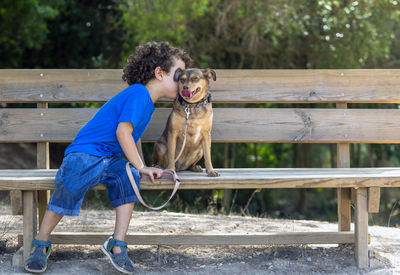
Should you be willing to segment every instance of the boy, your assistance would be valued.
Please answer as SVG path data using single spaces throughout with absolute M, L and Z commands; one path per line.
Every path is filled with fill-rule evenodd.
M 154 182 L 154 177 L 160 177 L 162 173 L 161 169 L 145 166 L 141 147 L 140 138 L 151 118 L 154 110 L 154 103 L 161 97 L 175 99 L 177 95 L 178 85 L 174 80 L 174 75 L 177 70 L 184 69 L 191 64 L 191 59 L 187 53 L 164 42 L 149 42 L 136 48 L 134 53 L 128 59 L 123 71 L 123 78 L 130 86 L 109 100 L 79 132 L 70 146 L 66 149 L 63 162 L 57 174 L 55 182 L 55 190 L 52 194 L 40 228 L 39 232 L 32 242 L 33 249 L 26 262 L 25 269 L 30 272 L 40 273 L 45 271 L 47 267 L 47 261 L 51 248 L 49 237 L 55 227 L 64 215 L 77 216 L 85 193 L 100 182 L 106 185 L 108 195 L 112 205 L 116 210 L 116 218 L 114 234 L 108 238 L 102 247 L 102 251 L 106 254 L 115 268 L 124 273 L 133 274 L 133 266 L 127 254 L 127 244 L 124 240 L 127 232 L 134 204 L 137 200 L 125 170 L 126 161 L 130 161 L 132 173 L 135 178 L 135 182 L 139 183 L 139 174 L 146 175 Z

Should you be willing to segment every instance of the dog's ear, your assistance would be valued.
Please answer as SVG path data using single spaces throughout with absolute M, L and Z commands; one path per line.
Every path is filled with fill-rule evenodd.
M 177 82 L 182 74 L 183 72 L 184 71 L 180 68 L 178 68 L 175 72 L 173 80 Z
M 203 74 L 207 79 L 211 79 L 212 78 L 215 82 L 216 80 L 216 74 L 214 70 L 208 68 L 203 70 Z

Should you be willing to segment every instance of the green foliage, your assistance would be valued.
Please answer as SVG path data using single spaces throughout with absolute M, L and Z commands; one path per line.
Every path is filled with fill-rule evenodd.
M 398 2 L 390 0 L 378 1 L 365 0 L 359 1 L 342 1 L 322 0 L 318 1 L 300 0 L 290 4 L 286 1 L 234 0 L 198 1 L 194 2 L 157 0 L 149 1 L 126 1 L 121 7 L 123 25 L 127 27 L 128 41 L 130 46 L 149 40 L 168 40 L 189 50 L 199 66 L 211 66 L 215 68 L 356 68 L 375 65 L 379 60 L 389 60 L 400 14 Z M 125 47 L 125 56 L 131 51 L 130 47 Z
M 22 57 L 25 50 L 33 49 L 34 50 L 40 49 L 47 37 L 48 32 L 49 32 L 46 20 L 50 19 L 54 19 L 58 12 L 57 8 L 52 7 L 47 1 L 34 0 L 24 1 L 3 0 L 0 7 L 0 41 L 1 49 L 0 64 L 6 63 L 5 67 L 13 68 L 18 67 L 18 63 Z M 9 62 L 4 62 L 6 58 L 12 56 Z
M 346 68 L 359 68 L 366 65 L 375 63 L 380 58 L 388 59 L 392 43 L 394 38 L 395 22 L 399 20 L 400 12 L 398 8 L 398 2 L 389 0 L 383 1 L 375 1 L 365 0 L 363 1 L 318 1 L 319 9 L 316 14 L 321 28 L 317 38 L 319 42 L 315 44 L 317 56 L 313 60 L 313 67 L 322 68 L 330 68 L 332 63 L 335 67 Z M 323 54 L 331 57 L 327 59 L 323 58 L 317 58 Z
M 164 0 L 139 0 L 135 1 L 125 0 L 118 6 L 122 12 L 121 23 L 125 30 L 127 39 L 124 46 L 125 51 L 124 54 L 125 59 L 132 51 L 133 46 L 149 41 L 168 41 L 175 45 L 181 45 L 186 39 L 195 39 L 188 26 L 191 20 L 204 16 L 206 10 L 210 0 L 189 1 L 181 0 L 172 1 Z
M 0 68 L 113 68 L 118 68 L 122 67 L 121 53 L 123 32 L 117 28 L 116 22 L 120 14 L 116 9 L 112 0 L 91 1 L 87 0 L 83 1 L 74 0 L 66 1 L 61 0 L 53 1 L 40 0 L 20 1 L 13 1 L 5 0 L 0 5 L 0 45 L 1 49 Z
M 127 0 L 119 6 L 124 12 L 122 18 L 125 28 L 132 30 L 133 38 L 135 42 L 143 43 L 147 41 L 158 40 L 166 40 L 171 42 L 174 44 L 181 44 L 186 36 L 188 31 L 187 26 L 190 21 L 202 16 L 204 15 L 210 0 L 192 1 L 177 0 L 173 2 L 165 0 L 149 1 L 144 0 L 132 1 Z

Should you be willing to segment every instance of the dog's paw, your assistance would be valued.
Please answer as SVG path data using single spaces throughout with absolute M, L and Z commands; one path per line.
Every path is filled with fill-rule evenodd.
M 202 172 L 203 170 L 201 166 L 199 165 L 194 165 L 190 167 L 189 170 L 193 172 Z
M 218 172 L 214 170 L 213 170 L 209 172 L 208 171 L 207 176 L 212 177 L 216 177 L 220 176 Z

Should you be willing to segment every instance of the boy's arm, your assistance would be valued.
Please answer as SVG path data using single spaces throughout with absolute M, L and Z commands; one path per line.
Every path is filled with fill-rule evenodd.
M 139 170 L 145 167 L 145 166 L 140 157 L 136 145 L 132 136 L 133 127 L 131 123 L 129 122 L 123 122 L 119 123 L 116 131 L 116 135 L 119 142 L 123 150 L 126 157 L 131 164 L 138 170 Z
M 140 138 L 136 144 L 137 150 L 139 154 L 144 165 L 146 166 L 146 165 L 142 149 L 142 145 L 141 140 Z
M 118 124 L 116 132 L 117 139 L 123 150 L 126 157 L 131 164 L 142 174 L 148 175 L 153 183 L 155 174 L 157 178 L 162 176 L 162 170 L 157 168 L 151 167 L 146 167 L 143 162 L 140 156 L 136 145 L 132 136 L 133 127 L 131 122 L 122 122 Z

